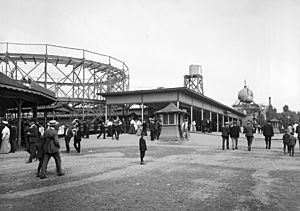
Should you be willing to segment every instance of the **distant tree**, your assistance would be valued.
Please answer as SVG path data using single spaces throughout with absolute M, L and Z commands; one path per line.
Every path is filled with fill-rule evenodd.
M 283 108 L 283 112 L 285 113 L 289 112 L 289 108 L 288 105 L 284 105 Z

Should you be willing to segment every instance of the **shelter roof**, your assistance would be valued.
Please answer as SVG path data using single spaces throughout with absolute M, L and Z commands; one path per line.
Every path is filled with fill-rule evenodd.
M 17 107 L 17 103 L 16 100 L 23 100 L 23 104 L 22 106 L 26 107 L 26 106 L 30 107 L 34 102 L 38 105 L 48 105 L 56 101 L 56 98 L 54 93 L 49 90 L 45 91 L 42 91 L 43 88 L 36 88 L 37 86 L 32 87 L 28 87 L 22 84 L 21 84 L 17 81 L 10 78 L 4 74 L 0 72 L 0 102 L 1 102 L 0 106 L 3 108 L 13 108 Z
M 99 93 L 97 94 L 106 97 L 111 97 L 126 96 L 139 95 L 154 94 L 165 93 L 180 92 L 192 97 L 196 98 L 204 102 L 217 107 L 225 110 L 237 115 L 245 117 L 246 115 L 242 113 L 213 99 L 196 92 L 186 87 L 177 87 L 173 88 L 166 88 L 158 89 L 142 90 L 138 90 L 121 92 L 117 92 Z
M 187 112 L 180 109 L 176 106 L 175 105 L 174 103 L 171 103 L 164 108 L 160 110 L 155 112 L 156 113 L 187 113 Z
M 273 122 L 279 122 L 279 120 L 275 118 L 274 118 L 269 121 Z

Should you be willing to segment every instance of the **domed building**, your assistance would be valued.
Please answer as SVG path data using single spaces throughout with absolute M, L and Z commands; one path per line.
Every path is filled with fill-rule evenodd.
M 251 121 L 254 123 L 256 123 L 257 112 L 259 111 L 259 106 L 253 101 L 254 95 L 253 96 L 253 91 L 249 89 L 245 82 L 244 88 L 238 92 L 238 101 L 234 104 L 231 106 L 235 109 L 245 114 L 246 116 L 246 121 L 250 120 Z

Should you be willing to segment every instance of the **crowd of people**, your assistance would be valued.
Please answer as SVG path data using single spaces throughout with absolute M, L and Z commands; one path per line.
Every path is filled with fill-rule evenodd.
M 150 134 L 150 140 L 153 141 L 156 139 L 159 140 L 160 134 L 161 134 L 162 126 L 161 120 L 158 118 L 149 118 L 149 122 L 147 123 L 144 119 L 143 122 L 138 118 L 136 119 L 132 118 L 130 121 L 129 135 L 130 134 L 136 134 L 137 136 L 141 136 L 142 132 L 144 136 L 147 136 L 147 128 L 149 128 Z
M 52 156 L 56 164 L 56 171 L 58 176 L 64 175 L 61 165 L 60 148 L 58 133 L 59 124 L 56 120 L 52 120 L 47 123 L 47 128 L 32 119 L 26 123 L 22 133 L 22 139 L 25 138 L 25 149 L 30 154 L 26 163 L 31 163 L 34 159 L 39 160 L 36 176 L 42 179 L 46 178 L 46 173 L 48 162 Z M 227 122 L 221 127 L 222 147 L 223 150 L 228 149 L 237 150 L 241 132 L 247 137 L 248 149 L 250 152 L 254 138 L 255 130 L 252 122 L 248 121 L 244 127 L 240 127 L 236 121 L 231 122 Z M 130 125 L 129 134 L 135 134 L 139 137 L 140 164 L 144 165 L 144 158 L 147 147 L 144 136 L 147 136 L 147 131 L 150 130 L 150 140 L 159 140 L 162 128 L 161 121 L 159 118 L 149 118 L 148 122 L 137 119 L 130 119 Z M 66 125 L 64 133 L 66 152 L 70 153 L 70 144 L 72 137 L 74 142 L 74 148 L 79 154 L 81 150 L 81 141 L 83 137 L 88 138 L 85 131 L 85 127 L 82 127 L 82 122 L 75 118 L 70 125 Z M 15 153 L 17 144 L 17 128 L 14 121 L 2 121 L 1 129 L 2 135 L 0 153 Z M 118 140 L 122 131 L 123 122 L 118 118 L 114 119 L 112 118 L 105 122 L 100 120 L 100 132 L 97 136 L 98 140 L 102 135 L 104 140 L 107 137 Z M 282 137 L 283 143 L 283 153 L 294 157 L 294 149 L 298 138 L 300 147 L 300 127 L 299 124 L 296 128 L 289 126 Z M 272 139 L 274 135 L 274 131 L 270 121 L 260 128 L 264 136 L 266 149 L 271 149 Z M 188 139 L 190 129 L 196 124 L 190 126 L 186 118 L 180 127 L 182 138 Z
M 238 145 L 239 137 L 241 132 L 241 128 L 236 122 L 228 123 L 227 121 L 221 129 L 222 145 L 222 149 L 230 149 L 229 142 L 230 137 L 232 141 L 231 150 L 238 149 Z M 300 128 L 299 124 L 295 129 L 291 126 L 288 127 L 284 134 L 282 138 L 283 142 L 283 149 L 285 155 L 287 151 L 290 156 L 294 156 L 294 147 L 296 144 L 296 137 L 299 141 L 299 147 L 300 145 Z M 272 125 L 270 121 L 268 121 L 264 126 L 260 128 L 262 132 L 265 139 L 265 149 L 271 149 L 272 142 L 272 138 L 274 135 L 274 130 Z M 248 151 L 251 151 L 251 148 L 254 137 L 255 132 L 255 128 L 252 122 L 248 120 L 247 125 L 244 126 L 242 131 L 247 139 Z

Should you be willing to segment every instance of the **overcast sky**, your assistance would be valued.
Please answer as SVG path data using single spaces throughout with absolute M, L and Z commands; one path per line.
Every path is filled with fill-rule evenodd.
M 85 49 L 109 55 L 124 61 L 130 69 L 130 90 L 163 87 L 178 87 L 183 86 L 183 76 L 188 74 L 188 68 L 191 63 L 201 65 L 204 81 L 204 95 L 230 106 L 237 101 L 237 92 L 243 88 L 245 79 L 254 94 L 254 102 L 268 104 L 268 97 L 271 96 L 273 105 L 279 112 L 286 103 L 293 110 L 300 111 L 300 0 L 294 0 L 122 0 L 12 0 L 6 1 L 2 0 L 0 10 L 0 42 L 37 43 L 45 43 Z

